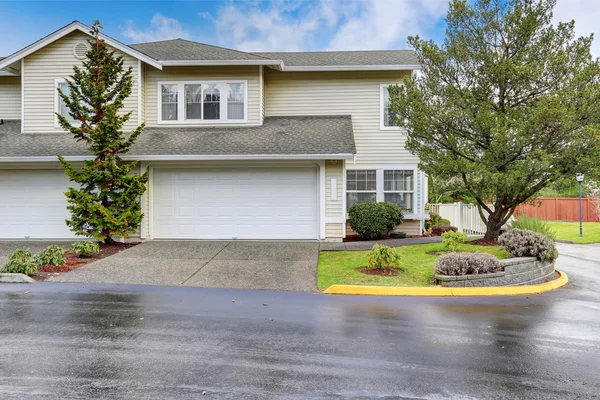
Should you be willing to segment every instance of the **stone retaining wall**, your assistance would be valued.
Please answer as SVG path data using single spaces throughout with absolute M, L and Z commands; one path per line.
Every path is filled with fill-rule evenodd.
M 542 283 L 552 280 L 554 273 L 554 263 L 542 262 L 533 257 L 516 257 L 508 259 L 499 260 L 505 271 L 495 273 L 457 276 L 434 275 L 434 279 L 442 286 L 449 287 L 470 287 L 493 286 L 515 286 L 530 285 Z

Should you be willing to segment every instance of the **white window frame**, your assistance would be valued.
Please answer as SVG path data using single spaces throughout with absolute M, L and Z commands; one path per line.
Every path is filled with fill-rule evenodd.
M 392 86 L 396 84 L 381 84 L 380 87 L 380 103 L 379 107 L 380 113 L 380 130 L 401 130 L 402 128 L 398 126 L 385 126 L 384 123 L 384 90 L 388 90 L 389 86 Z
M 187 81 L 161 81 L 157 82 L 157 123 L 161 125 L 205 125 L 228 124 L 243 124 L 248 122 L 248 80 L 229 80 L 207 81 Z M 220 92 L 220 120 L 185 119 L 185 86 L 190 84 L 203 85 L 217 85 Z M 227 104 L 228 84 L 240 84 L 244 84 L 244 119 L 227 120 Z M 178 85 L 178 120 L 162 120 L 162 100 L 161 89 L 162 85 Z M 201 109 L 203 109 L 203 93 L 202 98 Z
M 348 202 L 347 193 L 375 193 L 376 197 L 375 202 L 379 202 L 378 185 L 379 180 L 377 174 L 377 170 L 373 168 L 365 167 L 367 168 L 354 168 L 346 169 L 344 178 L 346 183 L 345 187 L 346 189 L 344 194 L 345 202 L 345 207 L 347 207 Z M 375 190 L 348 190 L 347 187 L 348 182 L 347 175 L 349 170 L 356 171 L 374 171 L 376 176 L 375 177 Z M 344 210 L 346 213 L 347 211 L 345 208 Z
M 384 202 L 385 194 L 386 192 L 393 193 L 413 193 L 411 212 L 403 210 L 405 218 L 413 218 L 418 215 L 417 208 L 418 183 L 417 178 L 418 170 L 417 166 L 413 165 L 371 166 L 361 166 L 354 165 L 350 166 L 347 166 L 346 171 L 353 170 L 376 170 L 376 202 Z M 384 191 L 384 171 L 394 170 L 413 171 L 413 191 Z M 347 195 L 348 191 L 346 187 L 344 187 L 345 191 L 344 195 L 347 203 Z M 344 211 L 347 217 L 347 211 L 345 208 Z M 346 179 L 346 175 L 344 175 L 344 179 Z M 362 191 L 365 192 L 372 192 L 370 191 Z
M 59 123 L 58 117 L 56 114 L 60 113 L 60 103 L 61 99 L 59 95 L 58 90 L 60 84 L 65 84 L 67 83 L 66 79 L 55 79 L 54 84 L 54 99 L 55 97 L 54 104 L 54 112 L 55 110 L 54 119 L 54 127 L 57 128 L 62 128 Z M 68 119 L 71 116 L 67 116 Z

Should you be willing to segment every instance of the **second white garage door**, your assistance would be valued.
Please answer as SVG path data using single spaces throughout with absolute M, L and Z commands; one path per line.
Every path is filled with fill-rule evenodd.
M 159 239 L 318 239 L 318 181 L 316 168 L 250 168 L 246 169 L 154 169 L 153 194 L 153 237 Z

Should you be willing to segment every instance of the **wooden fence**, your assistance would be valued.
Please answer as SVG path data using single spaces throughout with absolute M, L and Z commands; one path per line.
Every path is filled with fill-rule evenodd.
M 515 212 L 516 216 L 525 214 L 530 217 L 536 217 L 539 219 L 553 221 L 579 221 L 580 212 L 579 209 L 579 198 L 539 198 L 534 201 L 533 205 L 527 204 L 520 205 Z M 582 198 L 583 222 L 598 222 L 599 218 L 595 213 L 592 199 L 588 198 Z

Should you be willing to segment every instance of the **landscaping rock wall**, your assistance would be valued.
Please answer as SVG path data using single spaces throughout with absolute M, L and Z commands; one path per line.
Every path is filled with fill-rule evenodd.
M 530 285 L 542 283 L 552 280 L 554 273 L 554 264 L 540 261 L 534 257 L 517 257 L 498 261 L 503 265 L 504 271 L 495 273 L 459 276 L 433 275 L 440 286 L 451 287 L 472 287 L 495 286 L 515 286 Z

